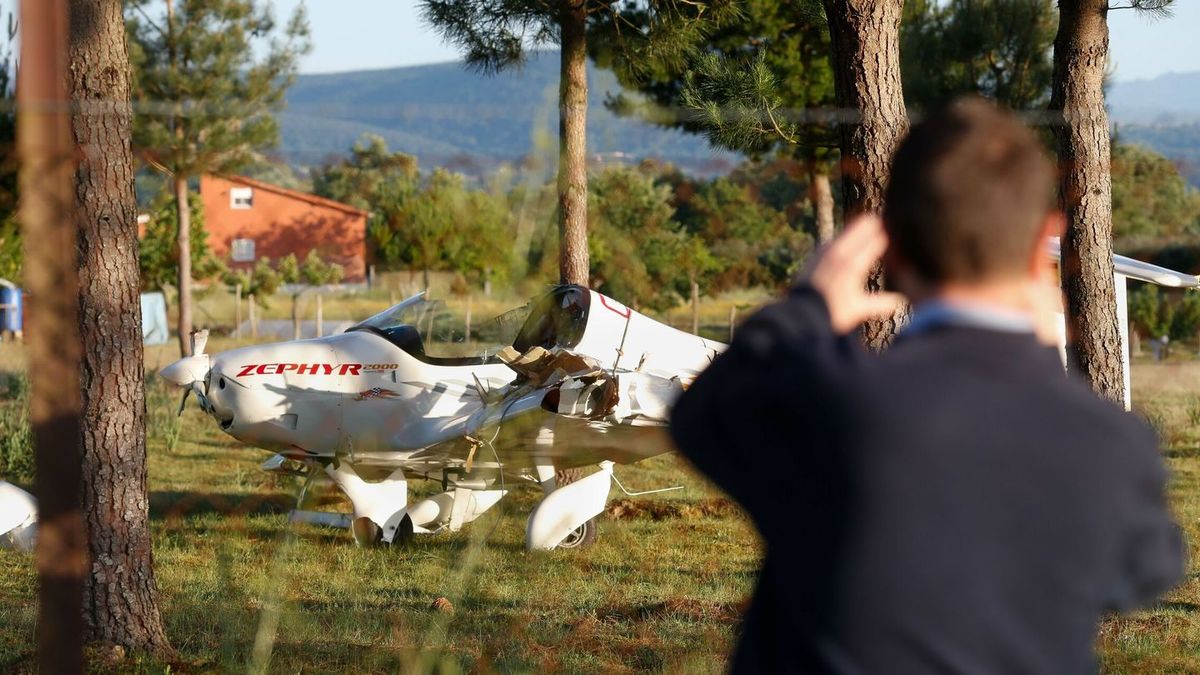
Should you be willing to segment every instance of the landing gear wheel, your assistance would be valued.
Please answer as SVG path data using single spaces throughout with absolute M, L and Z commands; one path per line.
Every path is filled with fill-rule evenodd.
M 412 520 L 406 513 L 401 519 L 397 525 L 396 530 L 392 537 L 391 544 L 392 547 L 406 547 L 411 544 L 414 538 L 414 525 Z
M 358 517 L 352 523 L 351 530 L 356 543 L 361 547 L 371 547 L 378 546 L 382 540 L 382 528 L 369 518 L 365 517 Z
M 598 525 L 596 519 L 592 518 L 570 533 L 558 544 L 556 548 L 565 549 L 580 549 L 587 548 L 595 544 L 598 537 Z

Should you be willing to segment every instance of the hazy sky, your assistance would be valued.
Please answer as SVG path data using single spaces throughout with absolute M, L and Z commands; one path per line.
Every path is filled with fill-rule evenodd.
M 312 73 L 381 68 L 456 60 L 459 56 L 455 49 L 442 43 L 441 39 L 420 20 L 415 0 L 304 0 L 308 9 L 315 49 L 302 64 L 302 71 Z M 1110 12 L 1111 44 L 1117 80 L 1141 79 L 1169 72 L 1200 71 L 1200 0 L 1176 0 L 1174 17 L 1164 20 L 1149 20 L 1128 9 Z M 302 0 L 272 0 L 281 19 Z M 1128 0 L 1114 0 L 1114 4 L 1125 4 Z

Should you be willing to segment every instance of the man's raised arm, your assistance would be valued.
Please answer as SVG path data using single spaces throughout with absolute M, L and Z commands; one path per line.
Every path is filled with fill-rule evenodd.
M 861 353 L 851 333 L 866 319 L 894 311 L 901 298 L 892 294 L 876 294 L 865 291 L 867 275 L 888 244 L 877 218 L 867 217 L 854 222 L 816 258 L 804 280 L 783 299 L 760 310 L 743 323 L 729 349 L 702 374 L 676 404 L 671 423 L 672 434 L 681 452 L 714 482 L 742 504 L 763 529 L 778 496 L 773 490 L 789 488 L 782 480 L 795 477 L 802 458 L 812 459 L 831 421 L 829 406 Z

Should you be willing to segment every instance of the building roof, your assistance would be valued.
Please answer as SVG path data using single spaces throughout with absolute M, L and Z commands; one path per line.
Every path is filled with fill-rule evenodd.
M 275 193 L 289 198 L 307 202 L 319 206 L 335 209 L 354 215 L 369 216 L 370 212 L 355 207 L 347 204 L 301 191 L 293 190 L 240 175 L 223 175 L 215 174 L 213 176 L 230 182 L 242 184 L 246 186 Z

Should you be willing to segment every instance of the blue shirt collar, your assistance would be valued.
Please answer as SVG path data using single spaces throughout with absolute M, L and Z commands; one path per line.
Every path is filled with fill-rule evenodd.
M 901 333 L 907 336 L 922 333 L 934 328 L 946 326 L 966 327 L 1008 333 L 1035 333 L 1033 319 L 1025 313 L 1010 309 L 979 303 L 955 302 L 934 299 L 923 302 L 915 308 L 911 320 Z

